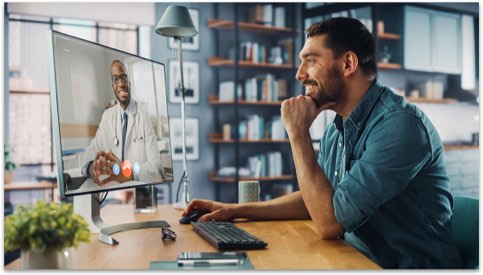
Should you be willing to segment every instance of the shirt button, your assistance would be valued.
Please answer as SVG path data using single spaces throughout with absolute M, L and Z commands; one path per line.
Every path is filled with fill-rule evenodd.
M 340 142 L 338 143 L 339 147 L 342 147 L 342 143 Z
M 334 173 L 335 177 L 339 176 L 338 175 L 338 172 L 336 170 Z

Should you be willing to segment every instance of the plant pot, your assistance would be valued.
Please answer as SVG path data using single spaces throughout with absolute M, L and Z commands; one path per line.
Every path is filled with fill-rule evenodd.
M 4 170 L 4 183 L 7 184 L 12 182 L 13 180 L 13 171 L 9 170 Z
M 20 268 L 25 270 L 28 269 L 66 269 L 71 267 L 70 251 L 66 250 L 58 250 L 54 248 L 47 248 L 45 251 L 41 252 L 21 249 Z

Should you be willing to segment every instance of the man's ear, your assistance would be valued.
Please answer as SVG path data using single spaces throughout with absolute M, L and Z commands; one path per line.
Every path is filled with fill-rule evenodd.
M 358 58 L 356 54 L 352 51 L 349 51 L 345 53 L 342 58 L 342 71 L 344 76 L 349 76 L 355 72 L 357 70 L 358 66 Z

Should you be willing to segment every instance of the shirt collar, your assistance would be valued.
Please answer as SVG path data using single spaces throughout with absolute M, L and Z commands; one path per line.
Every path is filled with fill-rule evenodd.
M 128 116 L 131 117 L 132 117 L 133 114 L 136 113 L 136 104 L 132 98 L 126 109 L 127 110 L 123 110 L 120 104 L 118 104 L 118 109 L 120 113 L 120 114 L 122 118 L 123 113 L 126 112 L 127 112 Z
M 376 79 L 368 90 L 367 92 L 354 110 L 349 116 L 346 121 L 351 121 L 354 125 L 358 128 L 362 127 L 370 112 L 377 101 L 380 95 L 384 89 L 384 86 Z M 336 115 L 334 122 L 338 130 L 341 131 L 342 129 L 342 125 L 345 121 L 343 121 L 342 116 Z

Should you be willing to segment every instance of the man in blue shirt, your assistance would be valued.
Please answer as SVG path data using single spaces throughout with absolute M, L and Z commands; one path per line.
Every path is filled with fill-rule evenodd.
M 453 241 L 450 232 L 453 199 L 449 189 L 449 180 L 443 160 L 443 145 L 436 130 L 423 112 L 378 82 L 376 78 L 375 45 L 372 35 L 358 20 L 347 18 L 335 18 L 313 25 L 307 31 L 308 38 L 299 55 L 301 62 L 296 77 L 305 87 L 307 94 L 285 100 L 282 104 L 281 113 L 291 144 L 300 191 L 270 201 L 241 204 L 230 204 L 194 199 L 183 214 L 197 208 L 211 211 L 199 220 L 229 220 L 240 217 L 252 219 L 292 219 L 311 218 L 323 240 L 344 237 L 347 241 L 384 268 L 460 268 L 462 264 L 458 250 Z M 333 109 L 338 115 L 326 130 L 320 144 L 320 152 L 316 160 L 308 128 L 319 113 L 326 109 Z

